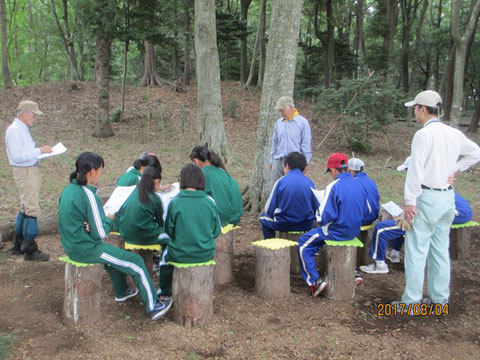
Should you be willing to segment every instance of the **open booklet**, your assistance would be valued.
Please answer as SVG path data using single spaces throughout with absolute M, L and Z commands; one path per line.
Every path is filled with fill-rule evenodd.
M 176 182 L 172 184 L 172 190 L 163 192 L 158 192 L 156 193 L 160 198 L 162 202 L 163 210 L 163 219 L 165 222 L 167 214 L 168 206 L 170 202 L 180 191 L 178 182 Z
M 52 147 L 52 152 L 50 153 L 46 153 L 42 154 L 37 158 L 39 159 L 43 159 L 58 155 L 65 153 L 67 150 L 67 149 L 60 141 L 59 143 Z
M 136 185 L 131 186 L 117 186 L 104 206 L 104 210 L 107 215 L 114 214 L 118 212 L 121 207 L 132 193 L 136 187 Z
M 402 214 L 403 212 L 403 211 L 397 204 L 392 201 L 389 202 L 381 205 L 392 217 L 396 217 Z

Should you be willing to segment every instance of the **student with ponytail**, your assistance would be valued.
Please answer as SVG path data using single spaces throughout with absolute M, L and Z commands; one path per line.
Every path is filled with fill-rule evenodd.
M 194 147 L 190 157 L 193 162 L 202 169 L 206 182 L 205 191 L 208 195 L 212 196 L 215 201 L 218 208 L 222 226 L 230 224 L 237 225 L 243 212 L 243 207 L 241 193 L 239 187 L 238 182 L 229 175 L 226 171 L 222 160 L 216 153 L 208 150 L 206 146 L 199 145 Z
M 164 246 L 168 244 L 169 236 L 164 232 L 163 209 L 161 199 L 154 193 L 159 191 L 161 178 L 161 170 L 155 167 L 147 166 L 144 171 L 138 187 L 131 194 L 118 213 L 120 234 L 126 242 L 135 244 L 144 245 L 160 244 Z
M 102 173 L 104 165 L 103 158 L 97 154 L 89 152 L 83 152 L 77 159 L 75 165 L 76 169 L 70 176 L 70 182 L 62 192 L 59 203 L 59 226 L 61 243 L 67 255 L 74 261 L 88 263 L 98 263 L 105 264 L 105 268 L 112 280 L 115 291 L 115 300 L 121 303 L 134 296 L 140 291 L 141 297 L 152 320 L 156 320 L 165 314 L 171 306 L 171 301 L 163 301 L 157 300 L 156 292 L 143 260 L 139 255 L 118 248 L 103 242 L 111 228 L 114 215 L 105 216 L 100 197 L 96 193 L 96 186 Z M 138 289 L 129 288 L 126 279 L 126 275 L 131 275 Z
M 146 167 L 149 166 L 157 168 L 161 173 L 162 169 L 159 159 L 154 155 L 146 155 L 134 161 L 133 166 L 127 172 L 123 174 L 117 179 L 116 186 L 127 186 L 138 185 Z

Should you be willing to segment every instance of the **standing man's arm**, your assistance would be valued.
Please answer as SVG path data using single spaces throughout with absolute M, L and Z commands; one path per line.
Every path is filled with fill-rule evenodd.
M 305 119 L 305 122 L 302 131 L 302 137 L 300 146 L 301 148 L 301 153 L 305 155 L 308 165 L 310 162 L 312 157 L 311 142 L 312 137 L 311 135 L 311 131 L 309 123 L 307 119 Z
M 473 165 L 480 161 L 480 147 L 474 142 L 464 136 L 464 140 L 459 154 L 463 156 L 456 164 L 455 172 L 461 171 L 462 172 L 466 170 Z
M 24 138 L 24 134 L 16 129 L 12 129 L 11 131 L 8 131 L 5 138 L 9 154 L 12 160 L 16 163 L 22 163 L 27 162 L 36 161 L 42 153 L 42 148 L 35 148 L 28 143 Z

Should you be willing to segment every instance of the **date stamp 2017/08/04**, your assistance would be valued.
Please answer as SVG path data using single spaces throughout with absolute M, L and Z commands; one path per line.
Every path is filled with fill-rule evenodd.
M 404 315 L 415 316 L 449 316 L 449 304 L 424 304 L 414 303 L 410 304 L 400 303 L 394 304 L 384 303 L 386 304 L 381 303 L 377 305 L 377 316 L 400 316 Z

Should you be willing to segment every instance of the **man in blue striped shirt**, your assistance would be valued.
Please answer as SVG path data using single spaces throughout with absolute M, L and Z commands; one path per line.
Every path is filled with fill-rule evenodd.
M 276 121 L 273 135 L 271 143 L 270 161 L 271 179 L 270 189 L 272 188 L 276 181 L 284 175 L 284 160 L 287 155 L 292 152 L 298 152 L 303 154 L 309 164 L 312 157 L 311 144 L 311 132 L 308 120 L 299 114 L 293 103 L 293 99 L 285 96 L 278 99 L 275 107 L 275 111 L 279 111 L 282 117 Z
M 24 254 L 24 260 L 46 261 L 49 257 L 48 255 L 39 251 L 35 239 L 39 232 L 37 218 L 40 212 L 39 200 L 40 184 L 40 174 L 38 166 L 38 159 L 41 154 L 53 152 L 51 147 L 46 145 L 37 148 L 30 133 L 30 129 L 36 121 L 38 116 L 44 114 L 39 109 L 37 103 L 30 101 L 21 101 L 17 108 L 17 116 L 12 123 L 6 130 L 5 139 L 6 149 L 9 162 L 13 169 L 14 178 L 20 194 L 21 204 L 20 212 L 18 213 L 15 226 L 14 245 L 10 252 L 13 254 Z

